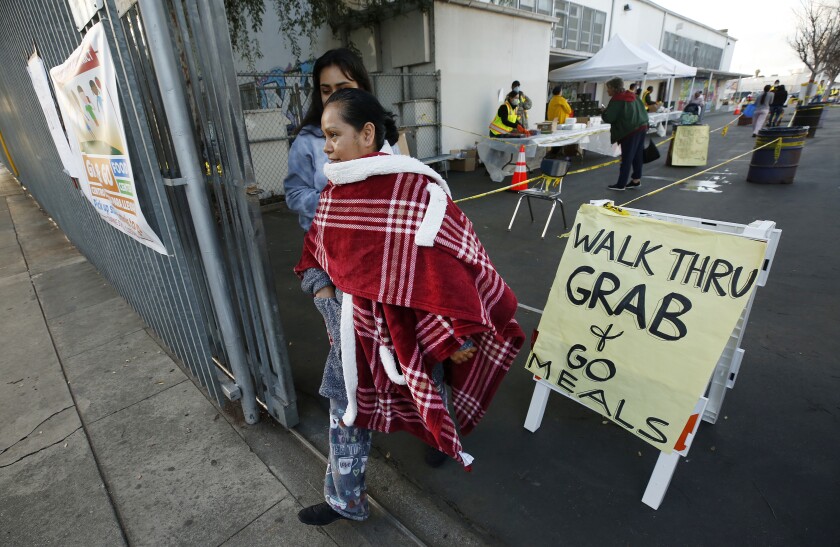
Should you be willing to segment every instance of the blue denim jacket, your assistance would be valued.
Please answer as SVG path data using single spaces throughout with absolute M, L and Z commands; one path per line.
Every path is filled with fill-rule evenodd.
M 323 172 L 323 166 L 329 160 L 323 150 L 325 142 L 324 136 L 320 128 L 310 125 L 305 127 L 300 131 L 291 147 L 288 165 L 288 174 L 284 183 L 285 197 L 288 207 L 299 215 L 299 224 L 307 232 L 314 217 L 318 205 L 320 193 L 329 182 Z

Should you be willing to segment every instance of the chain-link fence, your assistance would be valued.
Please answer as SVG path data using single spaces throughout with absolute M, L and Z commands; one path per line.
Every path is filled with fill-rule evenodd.
M 288 173 L 289 150 L 294 138 L 294 133 L 309 108 L 313 87 L 311 74 L 277 72 L 238 73 L 240 97 L 245 115 L 246 128 L 257 184 L 262 191 L 260 198 L 263 203 L 279 200 L 284 193 L 283 183 Z M 440 73 L 380 73 L 370 75 L 374 93 L 383 105 L 396 114 L 399 128 L 405 133 L 410 155 L 422 159 L 440 155 Z

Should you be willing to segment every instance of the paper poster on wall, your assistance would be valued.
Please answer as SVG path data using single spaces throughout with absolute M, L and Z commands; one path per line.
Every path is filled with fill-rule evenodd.
M 569 397 L 605 416 L 667 454 L 672 451 L 703 392 L 732 331 L 752 293 L 765 254 L 766 242 L 644 218 L 621 215 L 603 208 L 584 204 L 579 211 L 541 319 L 534 348 L 525 366 L 529 371 L 561 388 Z
M 70 176 L 77 179 L 83 179 L 85 175 L 80 152 L 77 147 L 73 150 L 63 129 L 52 93 L 45 65 L 40 57 L 35 53 L 30 58 L 27 64 L 27 70 L 30 76 L 34 90 L 46 119 L 47 125 L 63 166 Z
M 115 70 L 102 24 L 98 23 L 87 32 L 81 44 L 63 64 L 50 70 L 57 99 L 66 126 L 71 148 L 78 148 L 84 168 L 84 176 L 79 180 L 84 193 L 105 221 L 145 245 L 162 254 L 166 254 L 166 250 L 145 219 L 138 200 L 116 88 Z

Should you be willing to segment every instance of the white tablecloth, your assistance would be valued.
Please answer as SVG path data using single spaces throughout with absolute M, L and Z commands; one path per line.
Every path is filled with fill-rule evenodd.
M 677 112 L 673 112 L 651 113 L 648 114 L 649 120 L 649 126 L 650 128 L 649 133 L 656 131 L 658 125 L 673 120 L 678 120 L 683 112 L 679 111 Z
M 583 149 L 614 157 L 620 154 L 620 147 L 610 144 L 609 129 L 609 124 L 603 124 L 597 127 L 574 130 L 560 130 L 550 134 L 533 136 L 526 138 L 494 139 L 483 139 L 478 143 L 477 150 L 480 158 L 487 168 L 490 178 L 495 182 L 501 182 L 505 177 L 513 173 L 520 146 L 525 146 L 526 164 L 529 170 L 538 168 L 548 148 L 579 144 Z

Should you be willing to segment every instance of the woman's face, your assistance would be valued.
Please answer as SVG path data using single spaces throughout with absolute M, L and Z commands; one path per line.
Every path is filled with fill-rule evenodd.
M 319 91 L 323 105 L 328 99 L 336 90 L 347 88 L 359 88 L 358 83 L 343 73 L 341 69 L 335 65 L 331 65 L 322 69 L 320 73 L 320 87 Z
M 322 128 L 325 138 L 324 151 L 331 162 L 337 162 L 353 160 L 376 151 L 375 142 L 375 130 L 373 124 L 369 122 L 364 125 L 361 131 L 357 131 L 353 126 L 344 121 L 340 112 L 340 104 L 331 104 L 326 107 L 322 116 Z

